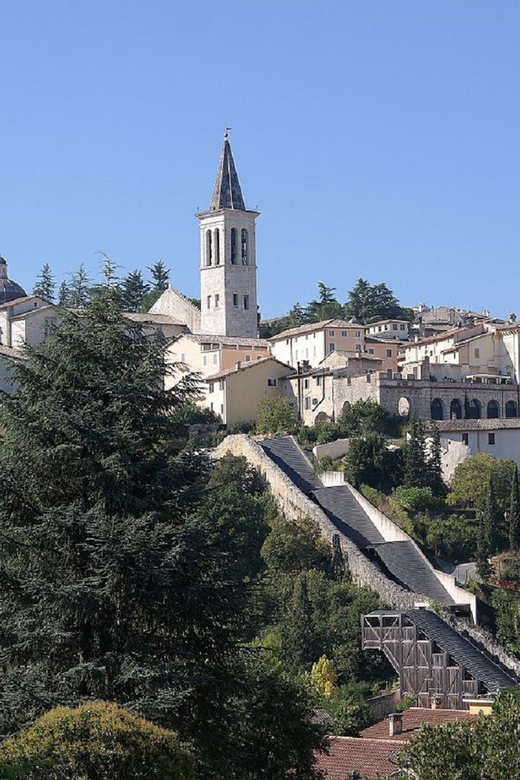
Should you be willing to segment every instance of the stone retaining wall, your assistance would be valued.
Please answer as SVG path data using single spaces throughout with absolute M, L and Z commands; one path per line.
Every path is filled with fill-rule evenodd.
M 310 518 L 318 527 L 322 536 L 332 545 L 334 537 L 339 538 L 341 550 L 347 567 L 355 584 L 370 588 L 377 592 L 383 602 L 394 609 L 406 610 L 413 609 L 417 603 L 429 603 L 429 597 L 408 591 L 387 578 L 374 563 L 369 560 L 349 538 L 339 532 L 320 508 L 299 490 L 281 469 L 267 456 L 258 443 L 243 434 L 229 436 L 213 451 L 216 458 L 222 457 L 228 452 L 236 456 L 245 456 L 250 464 L 259 469 L 266 481 L 280 510 L 287 519 L 302 518 Z

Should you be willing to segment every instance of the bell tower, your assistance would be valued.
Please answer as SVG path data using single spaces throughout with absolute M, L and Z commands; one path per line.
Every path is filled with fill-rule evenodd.
M 196 214 L 200 224 L 201 327 L 203 334 L 256 338 L 258 334 L 257 312 L 256 247 L 255 222 L 260 212 L 246 209 L 238 176 L 235 166 L 227 132 L 226 133 L 209 210 Z

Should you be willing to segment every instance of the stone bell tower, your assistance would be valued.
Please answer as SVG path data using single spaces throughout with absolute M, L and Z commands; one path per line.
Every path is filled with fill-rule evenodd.
M 260 212 L 246 209 L 228 138 L 226 132 L 209 210 L 197 214 L 200 224 L 201 332 L 205 334 L 256 338 L 258 333 L 257 311 L 256 250 L 255 222 Z

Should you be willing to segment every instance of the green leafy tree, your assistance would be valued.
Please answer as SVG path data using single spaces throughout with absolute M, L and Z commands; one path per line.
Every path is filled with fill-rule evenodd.
M 280 396 L 273 399 L 263 398 L 258 407 L 256 417 L 256 428 L 259 433 L 282 434 L 292 433 L 296 431 L 298 427 L 298 421 L 296 412 L 286 396 Z
M 360 278 L 353 289 L 349 291 L 349 296 L 345 308 L 346 316 L 354 318 L 361 323 L 366 324 L 382 319 L 413 319 L 413 313 L 408 309 L 402 308 L 393 293 L 384 283 L 372 285 L 367 281 Z
M 310 302 L 307 307 L 306 316 L 307 321 L 312 322 L 317 322 L 329 319 L 342 318 L 344 314 L 343 306 L 337 300 L 334 294 L 336 288 L 328 287 L 322 282 L 318 282 L 319 298 Z
M 520 764 L 520 743 L 518 739 L 518 731 L 520 727 L 520 698 L 518 689 L 512 689 L 500 694 L 489 716 L 483 716 L 476 722 L 469 721 L 442 725 L 437 727 L 423 726 L 419 733 L 399 755 L 399 765 L 411 769 L 418 780 L 511 780 L 518 777 L 518 768 Z
M 61 780 L 65 777 L 106 778 L 113 780 L 141 780 L 144 772 L 147 778 L 165 780 L 195 780 L 195 762 L 188 752 L 180 747 L 176 734 L 137 717 L 113 704 L 96 702 L 73 709 L 64 707 L 51 710 L 40 718 L 27 730 L 3 742 L 0 748 L 0 762 L 6 765 L 29 767 L 28 771 L 22 775 L 33 780 Z
M 450 492 L 447 497 L 447 501 L 450 505 L 468 508 L 477 508 L 484 502 L 488 487 L 490 476 L 492 479 L 496 500 L 501 511 L 503 514 L 509 507 L 514 467 L 514 461 L 498 459 L 487 453 L 482 453 L 474 456 L 470 456 L 457 466 L 450 484 Z
M 520 499 L 519 488 L 518 469 L 515 463 L 513 473 L 513 477 L 511 487 L 511 493 L 509 505 L 508 519 L 509 527 L 509 543 L 511 550 L 518 551 L 520 544 Z
M 36 282 L 33 289 L 33 294 L 38 295 L 50 302 L 54 302 L 56 284 L 49 264 L 45 263 L 42 268 L 36 279 Z
M 386 438 L 380 433 L 370 433 L 365 436 L 352 438 L 349 444 L 349 448 L 344 460 L 344 472 L 348 481 L 358 488 L 363 484 L 387 492 L 402 483 L 402 460 L 400 450 L 388 450 Z
M 361 435 L 374 432 L 383 433 L 387 433 L 390 422 L 390 416 L 387 410 L 379 404 L 370 400 L 358 400 L 352 405 L 347 403 L 343 407 L 337 421 L 337 425 L 341 435 L 349 437 Z

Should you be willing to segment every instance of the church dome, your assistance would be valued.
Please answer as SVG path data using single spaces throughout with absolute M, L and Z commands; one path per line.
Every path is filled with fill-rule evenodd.
M 8 265 L 5 259 L 0 256 L 0 305 L 26 296 L 27 294 L 21 286 L 8 278 Z

